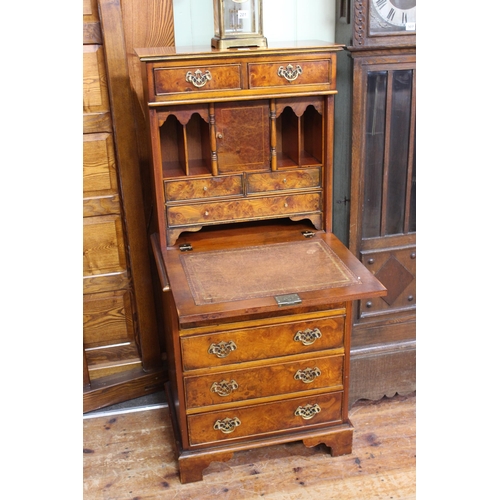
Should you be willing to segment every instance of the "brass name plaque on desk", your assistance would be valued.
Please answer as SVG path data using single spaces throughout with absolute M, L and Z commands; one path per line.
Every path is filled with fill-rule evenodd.
M 276 301 L 279 306 L 283 306 L 299 304 L 302 302 L 298 294 L 294 293 L 292 294 L 287 294 L 283 295 L 275 296 Z

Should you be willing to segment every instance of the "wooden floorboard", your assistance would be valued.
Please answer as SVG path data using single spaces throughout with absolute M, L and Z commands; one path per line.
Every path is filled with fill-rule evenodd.
M 408 396 L 396 396 L 375 402 L 361 401 L 355 404 L 349 414 L 354 427 L 353 451 L 351 455 L 332 458 L 323 444 L 309 449 L 301 443 L 291 443 L 235 453 L 230 462 L 212 463 L 204 472 L 204 481 L 182 485 L 178 478 L 178 470 L 174 456 L 172 431 L 166 407 L 142 411 L 89 418 L 83 421 L 84 453 L 83 463 L 84 486 L 84 500 L 209 499 L 219 496 L 224 499 L 248 499 L 261 498 L 285 500 L 316 499 L 356 500 L 373 499 L 416 499 L 416 394 Z

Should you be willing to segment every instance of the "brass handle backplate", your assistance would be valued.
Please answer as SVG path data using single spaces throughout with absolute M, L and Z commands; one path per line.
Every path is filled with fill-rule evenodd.
M 213 343 L 209 346 L 208 353 L 213 354 L 219 358 L 224 358 L 228 356 L 232 351 L 236 350 L 237 346 L 233 341 L 226 342 L 222 341 L 217 344 Z
M 241 421 L 236 417 L 232 418 L 227 418 L 223 420 L 217 420 L 214 425 L 214 430 L 219 430 L 224 433 L 228 434 L 233 432 L 237 426 L 241 425 Z
M 286 69 L 282 66 L 279 67 L 278 72 L 278 76 L 284 77 L 286 80 L 290 82 L 295 80 L 302 72 L 303 71 L 300 65 L 297 65 L 295 69 L 293 67 L 290 63 L 289 65 L 287 65 Z
M 209 70 L 206 70 L 204 74 L 202 72 L 199 68 L 193 74 L 190 70 L 186 74 L 186 81 L 193 84 L 197 88 L 203 87 L 208 81 L 212 79 L 212 76 Z
M 304 345 L 310 345 L 314 343 L 318 339 L 322 337 L 321 331 L 317 328 L 312 329 L 314 330 L 308 329 L 301 331 L 297 332 L 294 337 L 294 341 L 300 342 Z
M 317 367 L 313 368 L 307 368 L 303 370 L 299 370 L 295 373 L 294 378 L 295 380 L 299 380 L 306 384 L 311 383 L 318 377 L 321 375 L 321 370 Z
M 210 389 L 210 391 L 215 393 L 222 397 L 228 396 L 234 391 L 238 389 L 238 385 L 235 380 L 228 381 L 223 379 L 222 381 L 213 383 Z
M 294 414 L 301 417 L 305 420 L 308 420 L 312 418 L 322 410 L 318 404 L 310 405 L 312 404 L 308 404 L 304 406 L 304 407 L 300 406 L 297 408 Z

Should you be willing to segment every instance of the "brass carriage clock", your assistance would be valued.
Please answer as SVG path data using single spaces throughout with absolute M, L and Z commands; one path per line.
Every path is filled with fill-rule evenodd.
M 262 19 L 262 0 L 214 0 L 214 23 L 215 33 L 211 43 L 212 47 L 220 49 L 252 47 L 267 47 L 267 39 L 263 36 Z

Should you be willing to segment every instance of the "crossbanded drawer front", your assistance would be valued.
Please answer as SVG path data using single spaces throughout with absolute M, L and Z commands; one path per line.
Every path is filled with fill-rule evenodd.
M 249 63 L 248 67 L 249 75 L 249 88 L 307 85 L 325 85 L 329 87 L 332 83 L 332 63 L 330 59 L 310 60 L 298 60 L 284 59 L 276 62 L 260 63 Z
M 265 434 L 278 433 L 294 430 L 305 430 L 309 427 L 325 424 L 341 423 L 343 391 L 312 396 L 250 406 L 188 416 L 188 426 L 191 445 L 198 445 L 257 436 Z
M 300 194 L 269 197 L 254 199 L 247 199 L 185 205 L 167 207 L 167 222 L 170 227 L 219 222 L 227 222 L 235 220 L 252 220 L 263 218 L 317 212 L 321 209 L 321 193 Z
M 243 186 L 242 175 L 237 175 L 233 176 L 221 176 L 208 178 L 170 181 L 164 181 L 165 193 L 165 198 L 166 202 L 173 201 L 208 198 L 215 197 L 243 195 Z
M 179 67 L 163 67 L 155 68 L 154 73 L 154 89 L 155 95 L 160 96 L 188 92 L 201 92 L 219 90 L 237 90 L 242 88 L 241 64 L 228 64 L 226 65 L 207 65 Z
M 295 171 L 272 172 L 268 173 L 251 173 L 247 175 L 247 193 L 254 193 L 285 190 L 292 189 L 320 188 L 320 174 L 321 172 L 319 168 L 310 168 Z
M 234 370 L 212 374 L 206 374 L 193 377 L 185 377 L 185 384 L 186 404 L 189 409 L 238 401 L 246 401 L 261 397 L 265 397 L 317 389 L 323 389 L 329 387 L 333 390 L 338 390 L 342 389 L 344 355 L 336 355 L 286 363 L 279 363 L 262 367 L 240 370 Z
M 310 320 L 299 322 L 230 331 L 221 333 L 183 337 L 181 341 L 182 360 L 184 370 L 189 370 L 219 366 L 256 360 L 318 351 L 343 347 L 344 333 L 344 316 L 330 318 Z

